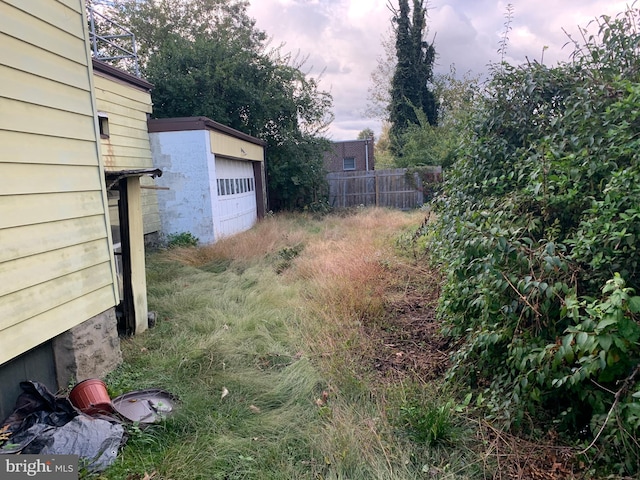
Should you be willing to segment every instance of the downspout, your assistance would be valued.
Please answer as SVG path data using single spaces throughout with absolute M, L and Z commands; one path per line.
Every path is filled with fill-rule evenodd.
M 367 138 L 365 141 L 365 168 L 368 173 L 369 170 L 369 164 L 368 145 L 369 141 Z

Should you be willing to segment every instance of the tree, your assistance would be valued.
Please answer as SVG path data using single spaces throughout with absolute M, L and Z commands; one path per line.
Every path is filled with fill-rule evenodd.
M 388 108 L 391 102 L 391 82 L 396 66 L 396 60 L 395 47 L 392 29 L 381 40 L 383 48 L 383 55 L 378 57 L 376 67 L 370 76 L 371 83 L 368 89 L 369 97 L 368 104 L 365 112 L 368 117 L 386 120 L 389 114 Z
M 416 111 L 423 111 L 430 125 L 437 125 L 437 103 L 431 87 L 433 63 L 435 59 L 435 47 L 424 40 L 426 29 L 426 21 L 427 11 L 424 5 L 424 0 L 413 0 L 413 11 L 410 19 L 409 0 L 399 0 L 399 6 L 397 10 L 392 8 L 394 29 L 396 40 L 395 44 L 397 61 L 391 84 L 391 102 L 389 106 L 389 119 L 391 127 L 392 150 L 396 156 L 402 156 L 402 135 L 410 125 L 418 123 Z
M 321 167 L 323 152 L 329 144 L 322 136 L 332 119 L 330 111 L 332 100 L 330 94 L 320 89 L 318 81 L 302 72 L 305 59 L 282 53 L 282 47 L 267 51 L 267 35 L 254 27 L 255 23 L 246 13 L 248 2 L 244 0 L 116 0 L 112 12 L 120 22 L 137 35 L 143 75 L 153 84 L 154 117 L 206 116 L 245 133 L 267 141 L 267 173 L 270 208 L 278 210 L 300 208 L 319 199 L 319 192 L 323 191 L 324 174 Z
M 113 0 L 107 14 L 136 34 L 137 52 L 141 66 L 144 68 L 153 54 L 159 51 L 176 36 L 188 40 L 194 40 L 201 37 L 217 41 L 231 43 L 247 51 L 251 51 L 257 54 L 261 52 L 267 37 L 266 33 L 255 28 L 255 21 L 248 16 L 246 10 L 250 2 L 246 0 Z
M 431 125 L 424 111 L 415 109 L 417 123 L 411 123 L 401 137 L 403 148 L 402 156 L 397 158 L 396 165 L 403 168 L 409 167 L 439 165 L 445 168 L 450 167 L 454 161 L 461 143 L 467 133 L 471 115 L 478 101 L 476 93 L 478 89 L 478 78 L 467 73 L 459 79 L 453 66 L 449 73 L 436 76 L 433 82 L 435 92 L 440 101 L 438 107 L 438 125 Z
M 374 133 L 372 129 L 370 128 L 366 128 L 360 132 L 359 133 L 357 137 L 358 140 L 362 140 L 372 138 L 374 137 Z
M 387 121 L 383 122 L 381 132 L 374 146 L 376 168 L 380 169 L 387 168 L 396 168 L 395 158 L 391 152 L 390 125 Z

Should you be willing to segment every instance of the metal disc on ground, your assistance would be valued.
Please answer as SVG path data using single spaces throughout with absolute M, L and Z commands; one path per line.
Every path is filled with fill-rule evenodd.
M 112 404 L 115 411 L 124 417 L 134 422 L 145 423 L 154 423 L 160 421 L 170 415 L 174 410 L 177 400 L 171 393 L 158 389 L 149 389 L 129 392 L 113 399 Z

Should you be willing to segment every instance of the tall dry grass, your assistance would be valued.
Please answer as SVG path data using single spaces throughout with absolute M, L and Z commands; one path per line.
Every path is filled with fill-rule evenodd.
M 396 256 L 391 238 L 410 227 L 415 227 L 423 216 L 421 212 L 406 213 L 383 209 L 370 209 L 328 226 L 323 235 L 308 244 L 288 274 L 304 282 L 304 294 L 313 317 L 321 320 L 306 330 L 311 336 L 308 341 L 315 344 L 314 338 L 321 339 L 317 347 L 327 353 L 343 346 L 345 340 L 357 335 L 361 322 L 384 316 L 385 296 L 392 280 L 389 270 Z
M 249 231 L 204 247 L 168 250 L 154 255 L 148 264 L 149 304 L 161 314 L 157 327 L 124 343 L 126 364 L 110 378 L 109 386 L 122 392 L 134 388 L 165 387 L 183 399 L 179 413 L 153 436 L 145 433 L 130 441 L 120 462 L 105 475 L 105 479 L 142 478 L 145 472 L 157 472 L 158 480 L 203 478 L 290 479 L 342 478 L 359 479 L 424 479 L 424 465 L 443 465 L 450 461 L 450 454 L 427 451 L 398 434 L 388 409 L 399 408 L 387 385 L 378 385 L 362 355 L 375 341 L 365 332 L 368 322 L 384 321 L 389 292 L 396 292 L 398 265 L 405 266 L 394 241 L 403 231 L 407 236 L 424 220 L 424 213 L 371 209 L 317 219 L 303 215 L 281 215 L 265 219 Z M 431 478 L 463 478 L 454 475 Z
M 213 244 L 201 246 L 197 248 L 178 248 L 167 251 L 166 256 L 167 260 L 198 267 L 215 261 L 226 260 L 245 262 L 249 262 L 266 257 L 285 248 L 302 244 L 309 239 L 309 229 L 321 222 L 303 214 L 282 214 L 277 216 L 270 216 L 263 219 L 253 228 L 239 235 L 223 238 Z
M 327 222 L 321 235 L 309 241 L 286 275 L 290 281 L 300 282 L 305 307 L 297 333 L 327 378 L 328 383 L 330 412 L 318 441 L 320 450 L 330 452 L 327 461 L 335 467 L 336 478 L 369 478 L 372 474 L 381 479 L 410 478 L 408 470 L 409 456 L 406 446 L 395 437 L 388 422 L 384 389 L 377 390 L 369 376 L 371 366 L 363 363 L 364 352 L 376 347 L 365 331 L 366 323 L 383 321 L 386 314 L 386 300 L 396 281 L 394 274 L 395 263 L 403 261 L 396 255 L 394 239 L 402 232 L 414 229 L 424 218 L 424 212 L 406 213 L 383 209 L 371 209 L 361 211 L 352 216 Z

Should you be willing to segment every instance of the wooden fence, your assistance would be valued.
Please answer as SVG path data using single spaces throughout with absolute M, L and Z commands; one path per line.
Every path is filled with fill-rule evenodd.
M 329 173 L 327 177 L 329 185 L 329 202 L 332 207 L 337 208 L 351 207 L 359 205 L 385 207 L 407 210 L 419 207 L 423 204 L 425 186 L 417 173 L 408 173 L 407 169 L 392 169 L 386 170 L 343 172 Z M 426 174 L 427 182 L 436 183 L 440 181 L 442 173 L 441 167 L 434 167 Z

